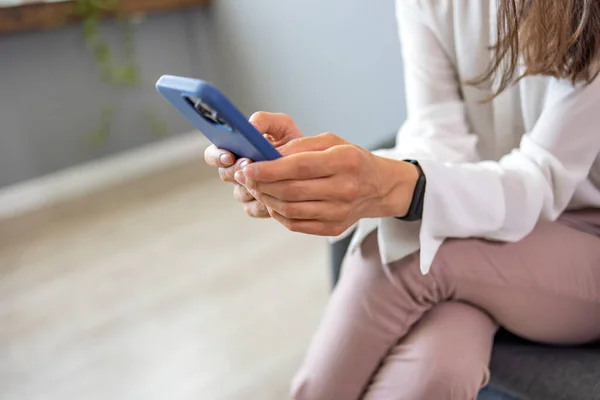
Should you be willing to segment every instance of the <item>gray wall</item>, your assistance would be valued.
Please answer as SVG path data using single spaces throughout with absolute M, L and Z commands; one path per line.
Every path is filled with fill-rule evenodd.
M 402 73 L 393 12 L 393 2 L 325 0 L 217 0 L 210 11 L 196 10 L 147 17 L 136 29 L 136 47 L 145 85 L 139 90 L 114 89 L 98 81 L 95 62 L 84 46 L 78 26 L 43 32 L 33 32 L 0 37 L 0 187 L 160 139 L 143 118 L 143 111 L 155 109 L 174 133 L 190 131 L 191 127 L 154 92 L 153 83 L 163 73 L 200 77 L 214 82 L 248 114 L 258 109 L 291 113 L 307 134 L 332 131 L 362 145 L 371 146 L 397 128 L 404 117 Z M 108 102 L 119 108 L 109 141 L 101 146 L 91 146 L 86 137 L 98 126 L 101 107 Z M 114 26 L 107 24 L 105 30 L 108 37 L 117 42 Z
M 382 137 L 397 129 L 405 115 L 400 50 L 397 37 L 393 1 L 351 0 L 251 0 L 217 0 L 214 5 L 211 21 L 215 39 L 216 60 L 220 71 L 221 86 L 247 112 L 257 109 L 287 112 L 292 115 L 308 134 L 331 131 L 365 146 L 376 144 Z
M 84 45 L 80 29 L 76 26 L 44 32 L 31 32 L 0 37 L 0 185 L 5 185 L 137 146 L 158 139 L 142 115 L 148 108 L 158 110 L 174 132 L 189 131 L 189 126 L 156 94 L 153 83 L 162 72 L 186 75 L 210 74 L 209 62 L 197 55 L 204 52 L 204 43 L 197 39 L 207 37 L 197 27 L 205 26 L 200 19 L 203 15 L 194 13 L 195 21 L 188 14 L 171 13 L 164 15 L 150 17 L 138 26 L 135 33 L 137 57 L 141 63 L 144 85 L 140 90 L 118 89 L 100 82 L 95 61 Z M 101 107 L 110 102 L 118 109 L 110 140 L 101 146 L 90 146 L 89 135 L 100 125 Z M 106 24 L 105 32 L 109 40 L 118 44 L 117 28 L 112 24 Z

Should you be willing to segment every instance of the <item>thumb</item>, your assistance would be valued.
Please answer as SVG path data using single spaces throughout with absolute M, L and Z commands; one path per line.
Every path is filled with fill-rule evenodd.
M 324 151 L 334 146 L 345 144 L 348 143 L 339 137 L 330 133 L 326 133 L 311 137 L 303 137 L 291 141 L 278 148 L 279 152 L 284 156 L 299 153 L 315 151 Z

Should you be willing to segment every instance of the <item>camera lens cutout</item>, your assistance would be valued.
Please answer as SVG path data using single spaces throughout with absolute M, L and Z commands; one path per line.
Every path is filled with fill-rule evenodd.
M 204 102 L 200 99 L 191 97 L 187 97 L 186 99 L 202 117 L 216 125 L 220 126 L 231 131 L 232 129 L 230 125 L 218 115 L 217 111 Z

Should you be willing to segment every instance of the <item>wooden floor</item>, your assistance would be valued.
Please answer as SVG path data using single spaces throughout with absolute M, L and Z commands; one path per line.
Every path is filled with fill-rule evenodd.
M 21 218 L 0 222 L 0 400 L 140 399 L 249 400 L 286 399 L 289 382 L 317 324 L 328 294 L 325 239 L 289 233 L 273 221 L 248 219 L 232 199 L 230 187 L 206 176 L 207 170 L 198 162 L 115 188 Z

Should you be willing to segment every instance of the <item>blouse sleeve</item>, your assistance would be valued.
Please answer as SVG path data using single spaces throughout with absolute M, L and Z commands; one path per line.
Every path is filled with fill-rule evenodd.
M 407 118 L 399 132 L 395 149 L 375 151 L 376 154 L 393 158 L 417 158 L 459 162 L 479 160 L 476 149 L 477 137 L 469 128 L 466 117 L 466 107 L 460 96 L 458 78 L 453 64 L 424 17 L 416 0 L 397 0 L 396 11 L 403 59 L 405 94 L 407 106 Z
M 540 219 L 554 220 L 565 210 L 579 184 L 585 180 L 600 149 L 600 79 L 595 79 L 590 85 L 573 85 L 568 81 L 551 79 L 542 113 L 532 130 L 524 133 L 520 146 L 497 162 L 476 160 L 473 140 L 464 118 L 464 109 L 457 92 L 458 85 L 453 70 L 423 19 L 409 9 L 417 10 L 417 6 L 398 7 L 398 16 L 403 47 L 407 81 L 408 122 L 403 129 L 404 143 L 398 142 L 397 154 L 402 157 L 412 157 L 418 159 L 428 179 L 419 236 L 421 251 L 421 268 L 424 273 L 428 271 L 438 249 L 446 238 L 478 237 L 503 241 L 518 241 L 531 232 Z M 399 0 L 403 4 L 412 0 Z

